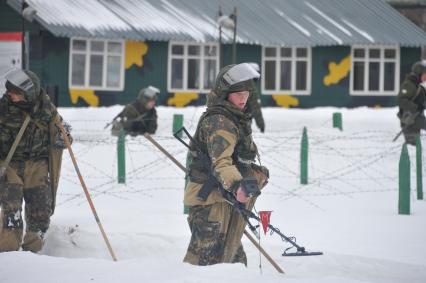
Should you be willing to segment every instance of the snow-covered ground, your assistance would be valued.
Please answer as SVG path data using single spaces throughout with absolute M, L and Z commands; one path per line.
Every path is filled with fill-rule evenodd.
M 256 204 L 256 210 L 272 210 L 271 223 L 288 236 L 297 236 L 297 243 L 312 251 L 323 251 L 325 255 L 309 257 L 282 257 L 282 253 L 288 245 L 276 235 L 262 234 L 261 244 L 285 271 L 285 275 L 280 274 L 262 257 L 260 271 L 259 264 L 259 253 L 247 239 L 243 240 L 248 259 L 248 269 L 240 264 L 224 264 L 206 267 L 191 266 L 182 262 L 190 237 L 182 202 L 184 186 L 183 172 L 143 137 L 126 138 L 126 184 L 117 184 L 117 165 L 116 140 L 104 127 L 123 107 L 116 106 L 107 108 L 65 108 L 60 110 L 65 119 L 72 124 L 74 140 L 73 148 L 79 166 L 118 261 L 113 262 L 87 202 L 68 153 L 64 155 L 63 168 L 56 210 L 46 237 L 46 243 L 39 255 L 26 252 L 0 253 L 0 282 L 255 282 L 426 282 L 426 201 L 416 199 L 415 170 L 415 148 L 409 147 L 412 177 L 411 215 L 398 215 L 398 165 L 403 139 L 391 142 L 399 130 L 395 109 L 345 109 L 325 108 L 305 110 L 265 108 L 266 133 L 262 134 L 254 127 L 254 138 L 258 146 L 263 163 L 271 172 L 270 182 Z M 154 138 L 181 162 L 185 162 L 186 148 L 171 136 L 173 114 L 184 114 L 184 124 L 192 134 L 204 107 L 173 108 L 158 106 L 159 128 Z M 304 125 L 309 136 L 309 185 L 300 185 L 299 177 L 300 142 Z M 332 112 L 341 112 L 343 116 L 343 132 L 332 127 Z M 426 136 L 422 135 L 422 141 L 426 146 Z

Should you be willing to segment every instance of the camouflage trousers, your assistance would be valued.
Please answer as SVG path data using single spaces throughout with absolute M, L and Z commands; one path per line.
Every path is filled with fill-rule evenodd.
M 6 178 L 0 182 L 0 202 L 1 206 L 0 221 L 0 252 L 9 251 L 18 251 L 22 244 L 22 249 L 37 252 L 41 250 L 43 243 L 43 237 L 49 226 L 52 209 L 52 194 L 49 181 L 48 172 L 48 161 L 44 159 L 35 161 L 15 161 L 11 162 L 6 172 Z M 23 199 L 25 202 L 25 212 L 26 232 L 22 243 L 24 225 L 22 215 Z
M 188 221 L 191 232 L 192 233 L 190 243 L 183 261 L 191 264 L 204 266 L 220 263 L 242 263 L 247 266 L 247 258 L 242 245 L 241 240 L 246 224 L 240 214 L 228 204 L 224 202 L 220 202 L 205 206 L 202 205 L 192 206 L 189 209 Z M 255 200 L 254 198 L 246 206 L 249 210 L 253 207 Z

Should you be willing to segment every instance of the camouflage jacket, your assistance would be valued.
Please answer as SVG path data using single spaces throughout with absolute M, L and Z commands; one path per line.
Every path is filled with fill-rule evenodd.
M 139 134 L 143 134 L 146 132 L 150 134 L 154 134 L 157 128 L 157 114 L 155 108 L 149 109 L 151 110 L 146 109 L 144 105 L 138 100 L 126 106 L 120 114 L 121 122 L 125 131 L 129 133 Z
M 197 200 L 196 196 L 203 183 L 207 180 L 211 170 L 216 178 L 222 185 L 227 190 L 235 192 L 244 176 L 256 176 L 254 166 L 261 167 L 254 164 L 257 154 L 257 148 L 252 138 L 252 135 L 249 115 L 233 106 L 229 101 L 221 101 L 209 98 L 207 111 L 200 118 L 194 139 L 201 151 L 207 154 L 211 162 L 212 168 L 209 168 L 209 164 L 203 164 L 197 154 L 194 144 L 191 144 L 190 159 L 188 171 L 189 182 L 185 191 L 185 196 L 184 201 L 186 205 L 197 205 L 201 204 L 206 205 L 217 202 L 223 201 L 216 189 L 210 194 L 206 202 L 202 202 Z M 212 92 L 209 96 L 216 96 Z
M 401 85 L 400 90 L 397 97 L 397 100 L 400 110 L 399 114 L 400 118 L 403 113 L 408 111 L 413 113 L 424 110 L 424 104 L 426 99 L 425 92 L 419 89 L 419 82 L 418 78 L 415 74 L 409 73 Z
M 13 156 L 12 160 L 31 160 L 43 158 L 48 158 L 49 154 L 49 124 L 57 113 L 56 109 L 50 100 L 47 94 L 42 89 L 42 93 L 36 104 L 32 109 L 31 113 L 27 113 L 14 105 L 6 95 L 0 99 L 0 159 L 4 161 L 22 125 L 26 115 L 30 115 L 31 119 L 19 143 Z

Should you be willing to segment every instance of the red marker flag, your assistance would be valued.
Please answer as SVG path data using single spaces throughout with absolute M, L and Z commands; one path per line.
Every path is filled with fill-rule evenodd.
M 259 211 L 259 216 L 261 220 L 262 226 L 265 234 L 265 236 L 268 229 L 268 227 L 270 220 L 271 212 L 273 211 Z

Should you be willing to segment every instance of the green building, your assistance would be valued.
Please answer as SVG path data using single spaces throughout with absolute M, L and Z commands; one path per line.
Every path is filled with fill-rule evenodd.
M 260 65 L 262 78 L 258 85 L 263 106 L 297 107 L 304 108 L 323 106 L 350 107 L 362 106 L 383 107 L 395 105 L 399 86 L 412 64 L 421 58 L 421 46 L 426 45 L 426 33 L 409 21 L 383 0 L 227 0 L 164 0 L 127 1 L 123 0 L 25 0 L 25 7 L 22 0 L 0 0 L 0 45 L 12 39 L 21 44 L 20 36 L 25 28 L 26 56 L 30 68 L 40 76 L 43 85 L 51 93 L 57 93 L 59 106 L 105 106 L 133 101 L 142 87 L 153 85 L 161 90 L 159 104 L 177 106 L 202 105 L 220 67 L 235 62 L 256 62 Z M 22 21 L 23 8 L 27 8 L 25 14 L 28 20 Z M 235 23 L 236 21 L 235 52 L 233 48 Z

